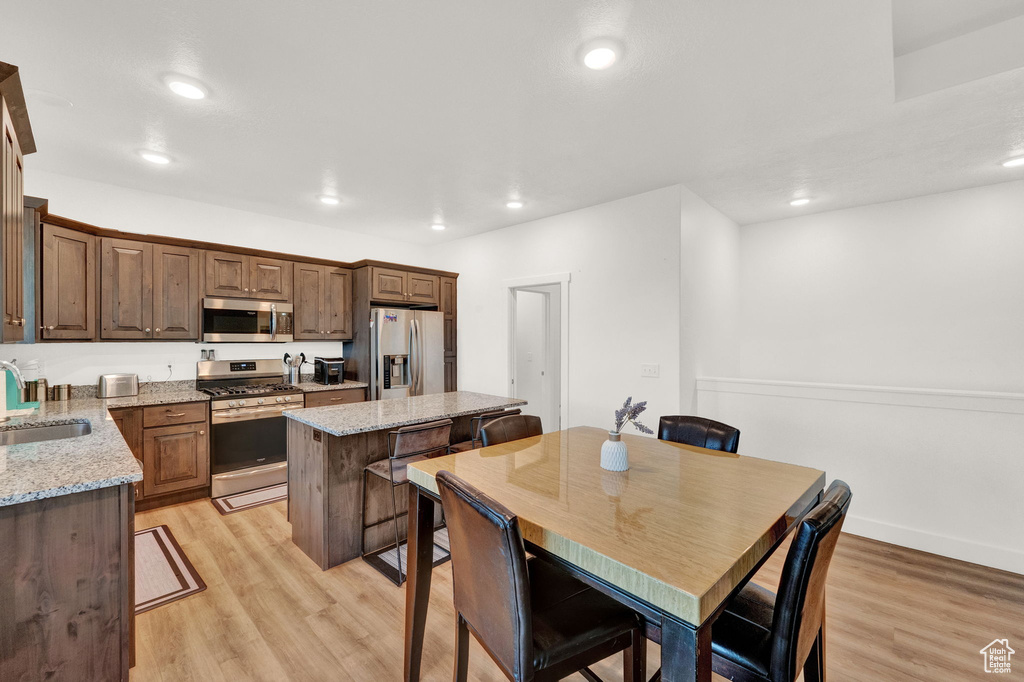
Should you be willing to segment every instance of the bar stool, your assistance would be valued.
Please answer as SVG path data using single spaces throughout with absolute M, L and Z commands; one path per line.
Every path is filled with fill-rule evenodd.
M 407 574 L 403 568 L 402 551 L 406 549 L 406 542 L 400 538 L 398 518 L 407 515 L 407 510 L 399 513 L 396 490 L 398 486 L 408 483 L 407 468 L 410 463 L 423 460 L 436 455 L 448 453 L 452 420 L 445 419 L 428 423 L 405 427 L 388 433 L 388 458 L 370 464 L 364 468 L 361 505 L 362 513 L 362 525 L 360 543 L 360 553 L 364 560 L 400 587 L 404 582 Z M 366 523 L 367 488 L 370 474 L 390 482 L 392 515 L 370 524 Z M 389 522 L 394 522 L 395 543 L 366 553 L 366 531 Z M 440 548 L 444 554 L 439 557 L 435 546 L 435 565 L 446 562 L 449 557 L 445 548 Z
M 521 409 L 517 408 L 502 410 L 482 414 L 472 418 L 471 423 L 471 440 L 454 444 L 450 447 L 452 453 L 462 452 L 475 449 L 482 447 L 481 430 L 484 426 L 494 420 L 508 416 L 512 416 L 521 414 Z
M 542 420 L 534 415 L 520 415 L 509 416 L 494 420 L 483 426 L 480 433 L 481 440 L 484 447 L 535 436 L 539 436 L 543 434 Z

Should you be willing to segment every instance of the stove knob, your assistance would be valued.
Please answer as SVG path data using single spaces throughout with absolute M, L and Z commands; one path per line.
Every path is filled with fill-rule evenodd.
M 246 405 L 246 401 L 245 400 L 242 400 L 238 401 L 238 406 L 242 406 Z
M 234 407 L 236 404 L 234 400 L 228 402 L 228 406 L 230 407 Z
M 276 402 L 283 402 L 283 398 L 281 397 L 277 397 L 276 400 Z
M 262 399 L 258 399 L 257 402 L 259 404 L 264 404 L 265 400 L 261 398 Z

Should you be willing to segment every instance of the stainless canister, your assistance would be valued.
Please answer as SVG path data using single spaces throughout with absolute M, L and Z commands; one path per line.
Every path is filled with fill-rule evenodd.
M 300 366 L 285 366 L 284 371 L 284 375 L 283 377 L 285 382 L 291 384 L 298 384 L 300 381 Z
M 49 400 L 49 389 L 47 379 L 42 378 L 36 381 L 37 387 L 37 399 L 41 402 Z
M 61 384 L 53 386 L 53 401 L 66 401 L 71 399 L 71 384 Z
M 29 381 L 25 381 L 25 388 L 20 390 L 20 402 L 25 403 L 34 402 L 38 402 L 39 381 L 34 380 Z

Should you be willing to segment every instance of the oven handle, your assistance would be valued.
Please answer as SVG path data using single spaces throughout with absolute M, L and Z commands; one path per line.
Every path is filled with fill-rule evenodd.
M 285 411 L 303 408 L 302 404 L 294 404 L 271 410 L 261 409 L 242 412 L 233 412 L 229 414 L 220 414 L 216 411 L 211 412 L 211 420 L 213 424 L 222 423 L 226 423 L 237 420 L 254 420 L 282 416 Z

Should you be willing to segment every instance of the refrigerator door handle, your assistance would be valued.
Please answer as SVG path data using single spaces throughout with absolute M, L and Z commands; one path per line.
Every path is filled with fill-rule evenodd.
M 419 319 L 415 320 L 416 328 L 417 354 L 417 394 L 422 395 L 424 391 L 424 368 L 425 364 L 424 357 L 423 337 Z

